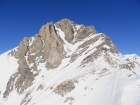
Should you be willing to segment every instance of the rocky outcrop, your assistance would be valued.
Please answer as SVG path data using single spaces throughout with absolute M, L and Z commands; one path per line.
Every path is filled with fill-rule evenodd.
M 73 54 L 71 57 L 71 62 L 75 61 L 78 56 L 84 54 L 82 53 L 86 53 L 84 52 L 89 53 L 85 51 L 87 51 L 87 50 L 90 46 L 92 44 L 96 44 L 94 43 L 101 39 L 103 40 L 103 42 L 94 48 L 96 48 L 96 51 L 88 56 L 85 57 L 87 58 L 84 58 L 81 64 L 82 65 L 86 64 L 88 62 L 92 62 L 99 57 L 99 55 L 103 53 L 104 52 L 118 53 L 118 51 L 115 45 L 112 44 L 112 42 L 109 37 L 108 38 L 105 34 L 101 34 L 97 36 L 96 36 L 93 38 L 92 38 L 89 40 L 80 45 L 77 49 Z M 109 48 L 104 47 L 104 45 L 108 46 Z M 83 50 L 78 50 L 81 49 Z
M 76 38 L 79 39 L 77 41 L 81 40 L 87 37 L 91 34 L 95 34 L 96 32 L 96 31 L 93 26 L 89 26 L 85 27 L 84 25 L 81 25 L 80 29 L 78 30 Z
M 72 103 L 74 100 L 74 98 L 72 97 L 67 97 L 65 101 L 63 102 L 65 103 L 69 102 L 70 105 L 72 105 Z
M 65 35 L 65 39 L 70 43 L 74 38 L 74 34 L 73 25 L 76 24 L 68 19 L 64 19 L 60 21 L 55 24 L 57 28 L 59 28 L 63 31 Z
M 46 68 L 49 69 L 53 69 L 60 65 L 61 63 L 61 62 L 64 57 L 62 41 L 61 39 L 56 33 L 54 25 L 51 21 L 50 23 L 46 24 L 47 25 L 42 26 L 38 34 L 31 38 L 24 38 L 20 43 L 15 54 L 12 51 L 11 53 L 13 56 L 13 53 L 18 60 L 18 62 L 19 66 L 17 72 L 12 75 L 7 85 L 7 88 L 4 94 L 4 98 L 6 98 L 10 93 L 13 89 L 14 87 L 16 88 L 18 93 L 21 94 L 29 87 L 31 86 L 34 79 L 39 73 L 39 71 L 37 68 L 38 64 L 41 63 L 46 63 Z M 40 58 L 39 59 L 39 60 L 36 59 Z M 32 65 L 32 66 L 29 65 L 33 64 Z
M 56 33 L 54 25 L 51 21 L 50 23 L 47 23 L 49 24 L 43 26 L 40 30 L 39 32 L 39 36 L 40 36 L 42 41 L 44 45 L 43 48 L 44 52 L 43 57 L 45 61 L 47 61 L 46 67 L 52 69 L 57 67 L 61 62 L 64 56 L 63 53 L 64 52 L 63 49 L 62 41 L 58 35 Z
M 74 82 L 71 80 L 67 80 L 69 81 L 65 81 L 58 85 L 54 90 L 55 93 L 60 95 L 63 96 L 68 93 L 72 91 L 75 87 Z
M 79 28 L 77 28 L 78 25 L 72 21 L 71 21 L 68 19 L 64 19 L 60 20 L 60 21 L 55 23 L 56 27 L 61 29 L 64 33 L 65 34 L 65 38 L 69 43 L 73 43 L 71 42 L 75 43 L 78 42 L 78 41 L 83 39 L 87 37 L 91 34 L 93 34 L 97 33 L 94 27 L 93 26 L 89 26 L 85 27 L 84 25 L 79 25 Z M 73 41 L 73 39 L 75 39 L 74 42 Z

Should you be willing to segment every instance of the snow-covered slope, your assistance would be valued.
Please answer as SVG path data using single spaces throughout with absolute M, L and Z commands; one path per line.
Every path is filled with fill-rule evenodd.
M 94 28 L 90 26 L 86 27 L 82 25 L 79 25 L 67 19 L 64 19 L 56 23 L 51 22 L 43 26 L 40 30 L 38 34 L 30 38 L 26 38 L 20 43 L 18 47 L 1 55 L 0 56 L 0 105 L 57 105 L 121 105 L 139 105 L 140 103 L 140 57 L 134 54 L 132 55 L 122 55 L 117 49 L 109 38 L 105 34 L 101 33 L 97 33 Z

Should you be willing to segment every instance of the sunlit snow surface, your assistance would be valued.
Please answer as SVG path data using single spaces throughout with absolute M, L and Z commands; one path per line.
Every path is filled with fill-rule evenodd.
M 17 59 L 16 59 L 9 54 L 10 51 L 9 51 L 1 55 L 0 56 L 0 93 L 1 91 L 0 98 L 0 105 L 6 105 L 10 103 L 18 101 L 19 97 L 20 98 L 17 94 L 17 93 L 13 91 L 12 93 L 12 97 L 9 97 L 9 100 L 6 102 L 4 102 L 2 96 L 3 98 L 3 93 L 5 92 L 7 84 L 12 74 L 16 72 L 17 68 L 18 68 Z
M 133 71 L 124 69 L 117 69 L 111 68 L 109 64 L 108 63 L 104 61 L 103 55 L 102 55 L 97 59 L 93 62 L 87 63 L 85 67 L 81 67 L 80 65 L 82 60 L 89 55 L 93 53 L 97 50 L 96 47 L 97 46 L 102 43 L 102 39 L 97 40 L 94 44 L 89 45 L 88 49 L 74 61 L 70 63 L 70 57 L 68 57 L 62 60 L 61 64 L 55 69 L 51 70 L 47 70 L 45 66 L 45 63 L 39 63 L 38 68 L 38 70 L 41 70 L 39 74 L 35 79 L 32 86 L 27 89 L 22 95 L 18 95 L 15 90 L 11 92 L 8 98 L 9 99 L 2 99 L 4 91 L 5 93 L 7 83 L 10 77 L 17 69 L 18 68 L 17 59 L 8 54 L 9 52 L 3 53 L 5 54 L 0 55 L 0 92 L 1 90 L 0 99 L 0 105 L 20 105 L 20 104 L 22 100 L 25 96 L 27 92 L 31 91 L 31 94 L 26 98 L 30 100 L 27 105 L 140 105 L 140 68 L 137 64 Z M 58 35 L 63 39 L 64 43 L 64 48 L 66 52 L 67 50 L 67 57 L 76 51 L 78 52 L 83 49 L 79 49 L 77 51 L 78 46 L 85 42 L 86 41 L 100 34 L 97 34 L 91 35 L 84 40 L 77 43 L 73 45 L 67 42 L 64 37 L 64 34 L 60 29 L 56 28 L 57 31 L 58 29 Z M 67 80 L 78 81 L 74 83 L 75 87 L 71 92 L 67 93 L 63 97 L 57 94 L 55 94 L 54 89 L 61 83 Z M 126 58 L 130 58 L 130 59 L 140 63 L 140 58 L 135 55 L 128 55 L 122 56 L 121 54 L 119 55 L 113 55 L 109 53 L 112 58 L 112 59 L 116 60 L 116 62 L 120 64 L 124 62 Z M 42 90 L 38 90 L 38 87 L 40 84 L 44 86 Z M 103 68 L 107 68 L 107 72 L 102 72 Z M 74 100 L 70 100 L 66 101 L 67 97 L 70 97 Z M 109 49 L 110 49 L 106 44 L 102 47 Z M 130 76 L 133 72 L 134 71 L 135 71 L 135 75 Z M 30 45 L 33 44 L 31 40 Z M 31 64 L 28 66 L 30 67 L 33 65 Z M 38 58 L 36 59 L 42 59 L 40 58 L 42 57 Z M 80 27 L 79 25 L 77 28 Z
M 34 85 L 28 89 L 33 91 L 30 96 L 32 99 L 29 103 L 28 105 L 64 105 L 69 105 L 69 103 L 72 103 L 72 105 L 139 105 L 140 101 L 140 77 L 138 76 L 132 77 L 134 78 L 128 77 L 128 75 L 130 71 L 126 70 L 111 70 L 110 73 L 104 76 L 99 76 L 96 72 L 93 74 L 89 72 L 91 71 L 87 69 L 89 68 L 79 69 L 81 68 L 76 68 L 77 66 L 76 65 L 78 61 L 75 63 L 73 63 L 63 69 L 60 68 L 64 66 L 65 66 L 66 60 L 65 63 L 63 62 L 58 69 L 52 70 L 47 71 L 44 64 L 40 62 L 38 69 L 42 69 L 42 71 L 38 77 L 37 76 Z M 16 59 L 15 59 L 9 55 L 9 56 L 6 54 L 4 54 L 0 56 L 0 63 L 2 64 L 0 67 L 1 72 L 0 75 L 0 83 L 1 81 L 0 89 L 2 90 L 2 94 L 5 90 L 5 87 L 11 74 L 14 73 L 17 68 Z M 63 97 L 54 93 L 53 90 L 49 89 L 52 87 L 55 88 L 58 84 L 65 80 L 74 79 L 76 78 L 78 81 L 78 83 L 75 83 L 75 89 Z M 23 96 L 23 95 L 18 96 L 14 90 L 10 95 L 7 101 L 3 103 L 2 98 L 0 103 L 2 103 L 2 105 L 20 105 L 20 101 L 22 100 Z M 43 84 L 44 88 L 43 90 L 37 90 L 39 84 Z M 68 101 L 64 103 L 67 97 L 71 97 L 75 99 L 72 101 Z

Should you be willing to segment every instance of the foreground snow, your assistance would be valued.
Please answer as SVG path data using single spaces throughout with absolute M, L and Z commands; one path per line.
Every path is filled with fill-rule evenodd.
M 0 63 L 2 64 L 0 67 L 0 83 L 1 97 L 0 104 L 3 105 L 20 105 L 21 101 L 23 97 L 27 92 L 32 91 L 31 94 L 27 97 L 32 100 L 27 104 L 30 105 L 64 105 L 116 105 L 139 105 L 140 99 L 140 77 L 139 75 L 135 75 L 129 76 L 132 72 L 128 70 L 116 70 L 118 69 L 109 70 L 104 76 L 104 73 L 100 73 L 100 70 L 91 70 L 85 67 L 84 69 L 76 67 L 74 63 L 64 68 L 62 67 L 66 64 L 63 63 L 58 69 L 54 70 L 46 70 L 45 65 L 40 63 L 40 64 L 39 68 L 42 69 L 39 76 L 37 76 L 35 80 L 33 85 L 22 95 L 18 95 L 15 91 L 12 92 L 6 102 L 2 99 L 2 94 L 5 90 L 6 83 L 7 83 L 9 78 L 12 73 L 14 73 L 18 66 L 14 57 L 8 56 L 6 52 L 5 54 L 1 55 L 0 58 Z M 63 81 L 65 81 L 66 80 L 70 80 L 77 81 L 73 84 L 75 84 L 75 88 L 69 93 L 68 93 L 63 97 L 57 94 L 53 91 L 54 88 Z M 38 89 L 39 84 L 43 85 L 43 89 Z

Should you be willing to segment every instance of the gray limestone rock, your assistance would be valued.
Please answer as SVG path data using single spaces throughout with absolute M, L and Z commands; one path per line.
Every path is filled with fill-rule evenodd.
M 69 81 L 65 81 L 58 85 L 54 90 L 55 93 L 60 95 L 63 96 L 68 93 L 72 91 L 75 87 L 74 82 L 71 80 L 67 80 Z

